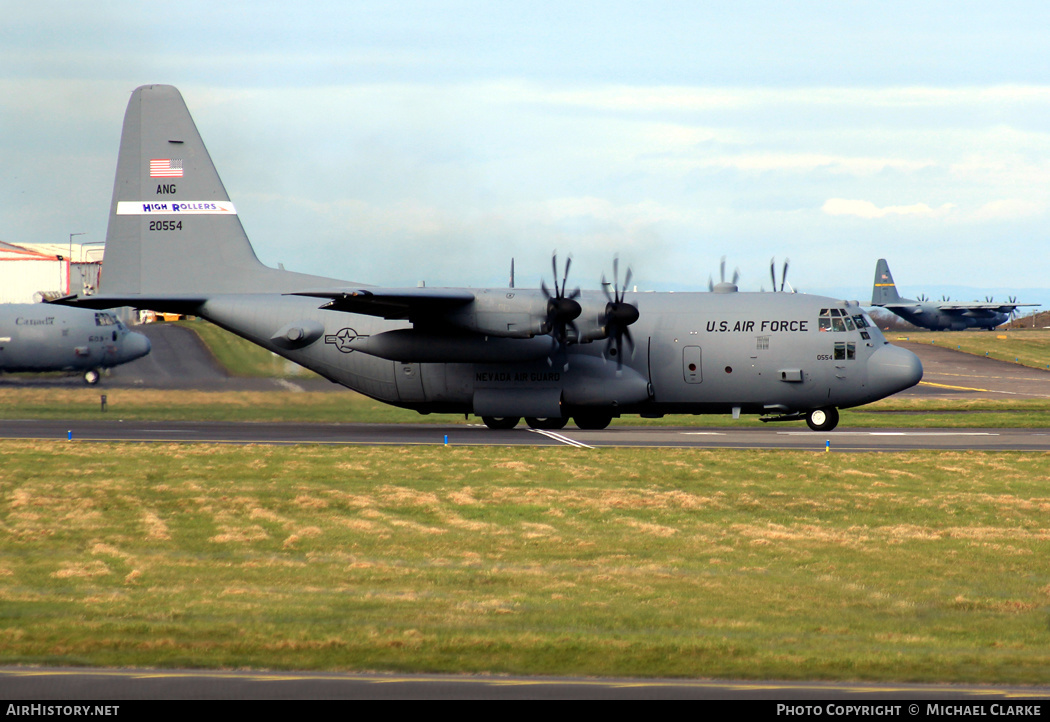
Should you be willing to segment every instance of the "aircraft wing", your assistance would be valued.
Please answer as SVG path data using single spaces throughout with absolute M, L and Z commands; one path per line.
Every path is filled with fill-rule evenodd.
M 922 304 L 917 302 L 911 303 L 886 303 L 872 304 L 873 306 L 887 309 L 891 311 L 895 309 L 916 309 L 921 308 Z
M 937 304 L 939 310 L 949 313 L 964 313 L 968 311 L 983 311 L 1005 313 L 1009 313 L 1018 307 L 1027 306 L 1037 306 L 1041 304 L 999 303 L 995 302 L 987 303 L 974 302 L 970 303 L 962 303 L 947 302 Z
M 388 319 L 408 320 L 428 316 L 438 316 L 466 305 L 474 301 L 476 297 L 474 293 L 464 289 L 398 288 L 370 288 L 303 291 L 285 295 L 291 295 L 329 299 L 321 308 L 345 312 L 376 316 Z

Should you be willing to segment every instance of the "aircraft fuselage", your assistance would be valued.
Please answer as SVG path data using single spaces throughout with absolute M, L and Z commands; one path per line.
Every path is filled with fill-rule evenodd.
M 659 415 L 669 413 L 787 413 L 828 406 L 850 407 L 877 400 L 918 382 L 922 368 L 912 354 L 889 345 L 856 304 L 805 294 L 627 293 L 627 300 L 638 307 L 640 318 L 631 328 L 633 343 L 623 345 L 623 358 L 616 359 L 617 348 L 603 340 L 559 346 L 545 335 L 530 339 L 484 339 L 475 336 L 473 343 L 491 342 L 504 349 L 521 348 L 522 361 L 505 358 L 496 363 L 415 361 L 423 346 L 404 345 L 403 358 L 384 358 L 359 350 L 384 334 L 411 338 L 410 323 L 318 308 L 316 299 L 233 294 L 212 297 L 198 310 L 202 316 L 325 377 L 384 402 L 427 412 L 456 412 L 483 415 L 569 416 L 579 409 L 601 408 L 608 412 Z M 288 348 L 286 328 L 305 343 L 299 348 Z M 584 293 L 582 300 L 601 302 L 601 293 Z M 535 353 L 535 344 L 547 344 L 548 352 Z M 443 351 L 428 349 L 431 358 Z
M 111 313 L 46 304 L 1 304 L 0 309 L 0 371 L 14 372 L 71 371 L 107 368 L 128 362 L 149 353 L 150 345 L 145 336 L 131 331 Z

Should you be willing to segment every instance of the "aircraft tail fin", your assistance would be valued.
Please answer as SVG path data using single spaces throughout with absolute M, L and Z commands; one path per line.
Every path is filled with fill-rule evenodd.
M 902 300 L 896 289 L 887 261 L 884 259 L 879 259 L 877 263 L 874 279 L 872 297 L 872 306 L 878 306 L 898 302 Z
M 170 85 L 148 85 L 134 90 L 125 115 L 107 233 L 105 258 L 100 291 L 106 295 L 206 295 L 218 293 L 284 292 L 317 285 L 318 278 L 269 268 L 258 260 L 179 91 Z

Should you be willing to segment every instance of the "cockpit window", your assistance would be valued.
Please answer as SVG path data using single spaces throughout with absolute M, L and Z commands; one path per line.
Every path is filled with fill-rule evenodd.
M 871 323 L 866 321 L 863 314 L 849 315 L 844 309 L 834 308 L 821 309 L 817 327 L 821 331 L 844 332 L 851 332 L 868 327 Z
M 99 313 L 95 313 L 95 321 L 97 326 L 108 326 L 119 325 L 117 318 L 113 315 L 109 313 L 97 312 Z

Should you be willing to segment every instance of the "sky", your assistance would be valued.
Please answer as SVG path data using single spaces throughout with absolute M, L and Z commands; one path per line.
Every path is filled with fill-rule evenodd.
M 968 300 L 991 295 L 1050 305 L 1050 4 L 1038 2 L 615 2 L 179 2 L 0 2 L 0 240 L 18 244 L 104 241 L 123 113 L 133 88 L 148 83 L 170 83 L 181 90 L 258 256 L 268 265 L 348 280 L 396 286 L 505 286 L 513 257 L 519 288 L 550 280 L 552 253 L 574 257 L 569 287 L 596 288 L 617 254 L 641 290 L 705 290 L 725 256 L 728 275 L 739 268 L 741 290 L 770 289 L 769 262 L 790 260 L 788 283 L 801 291 L 869 300 L 875 262 L 887 257 L 901 293 Z

